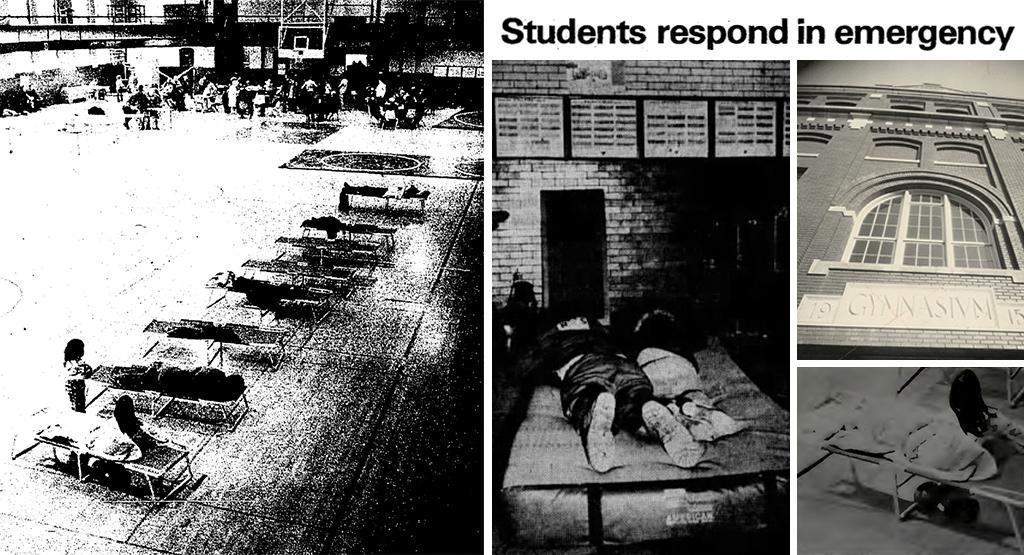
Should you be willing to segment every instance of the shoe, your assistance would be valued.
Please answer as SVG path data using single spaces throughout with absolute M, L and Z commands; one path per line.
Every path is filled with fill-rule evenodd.
M 615 412 L 615 398 L 610 392 L 603 392 L 597 396 L 591 408 L 583 434 L 583 445 L 586 456 L 589 463 L 595 471 L 603 473 L 611 469 L 614 459 L 615 444 L 612 428 Z
M 675 418 L 666 406 L 654 401 L 649 401 L 642 407 L 642 415 L 647 428 L 659 438 L 671 460 L 677 465 L 684 468 L 691 468 L 698 464 L 704 452 L 704 447 L 696 441 L 686 427 Z

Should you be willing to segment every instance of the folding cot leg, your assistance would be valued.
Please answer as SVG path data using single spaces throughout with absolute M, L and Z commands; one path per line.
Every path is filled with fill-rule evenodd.
M 158 409 L 153 413 L 154 419 L 160 417 L 172 403 L 174 401 L 174 397 L 168 397 L 167 401 Z
M 1008 504 L 1004 503 L 1010 521 L 1012 526 L 1017 544 L 1018 551 L 1024 555 L 1024 541 L 1022 538 L 1018 522 L 1012 507 Z
M 1007 391 L 1009 403 L 1012 408 L 1016 408 L 1020 403 L 1022 398 L 1024 398 L 1024 388 L 1013 394 L 1012 384 L 1017 375 L 1021 372 L 1022 368 L 1019 367 L 1007 372 Z
M 904 520 L 912 514 L 918 507 L 918 503 L 914 502 L 901 512 L 899 514 L 899 520 Z
M 178 481 L 177 485 L 172 488 L 163 499 L 168 499 L 174 495 L 186 485 L 194 480 L 194 475 L 192 471 L 189 457 L 186 453 L 185 460 L 186 470 L 188 474 L 188 479 L 183 479 Z
M 104 386 L 99 393 L 94 396 L 91 400 L 87 401 L 86 406 L 87 407 L 91 406 L 94 402 L 100 398 L 105 392 L 109 390 L 109 386 Z
M 272 356 L 272 360 L 274 371 L 278 371 L 283 364 L 283 360 L 285 348 L 283 342 L 279 346 L 278 352 L 276 354 L 276 361 L 274 361 Z
M 156 347 L 159 343 L 159 340 L 158 340 L 152 344 L 149 348 L 142 356 L 142 358 L 144 358 L 150 354 Z
M 233 418 L 231 424 L 231 430 L 235 430 L 243 417 L 248 413 L 250 409 L 245 392 L 243 391 L 238 403 L 235 404 L 235 409 L 241 404 L 243 408 L 238 411 L 238 415 Z
M 904 382 L 902 386 L 898 388 L 896 394 L 898 395 L 912 383 L 927 367 L 920 367 L 915 371 L 913 375 Z
M 29 447 L 19 452 L 15 452 L 17 440 L 16 434 L 12 441 L 11 456 L 11 460 L 14 460 L 30 451 L 40 444 L 39 442 L 35 442 Z M 56 453 L 54 448 L 54 457 L 56 460 Z
M 812 470 L 826 460 L 832 456 L 832 452 L 826 452 L 826 454 L 822 456 L 813 462 L 799 470 L 797 476 L 798 479 L 805 474 Z
M 223 294 L 219 296 L 216 300 L 209 302 L 206 308 L 210 308 L 217 304 L 226 298 L 227 294 L 227 290 L 225 289 Z M 216 294 L 215 290 L 211 289 L 210 294 L 208 297 L 208 301 Z
M 220 361 L 219 366 L 223 368 L 223 351 L 224 347 L 222 342 L 215 341 L 211 341 L 207 348 L 207 353 L 216 344 L 217 348 L 212 356 L 208 360 L 208 365 L 212 365 L 214 360 L 216 360 L 219 355 Z
M 588 531 L 588 538 L 592 547 L 601 550 L 604 545 L 602 503 L 602 493 L 599 487 L 595 485 L 587 486 Z

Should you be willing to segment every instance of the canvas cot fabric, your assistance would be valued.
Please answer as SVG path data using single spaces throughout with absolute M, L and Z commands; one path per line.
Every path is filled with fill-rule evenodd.
M 63 444 L 82 452 L 108 460 L 123 462 L 138 461 L 144 454 L 138 445 L 118 429 L 117 423 L 113 420 L 77 412 L 60 410 L 44 410 L 33 416 L 30 423 L 30 427 L 34 433 L 40 437 Z
M 857 418 L 866 411 L 874 413 L 869 419 L 875 422 L 886 419 L 877 407 L 880 402 L 858 392 L 834 391 L 799 416 L 797 463 L 801 468 L 825 453 L 819 448 L 829 435 L 853 417 Z M 982 472 L 969 472 L 965 477 L 972 488 L 990 488 L 1012 492 L 1024 492 L 1024 456 L 1019 452 L 1012 434 L 1004 437 L 987 438 L 981 442 L 987 453 L 979 460 Z M 893 475 L 891 470 L 869 463 L 845 459 L 841 465 L 849 470 L 829 479 L 839 483 L 855 483 L 858 487 L 844 490 L 851 501 L 860 502 L 866 491 L 874 491 L 886 496 L 892 495 Z M 917 383 L 915 388 L 900 396 L 901 404 L 912 403 L 916 408 L 907 410 L 926 412 L 935 420 L 956 428 L 956 419 L 949 407 L 949 393 L 950 383 L 948 377 L 922 388 Z M 1010 537 L 1014 535 L 1014 525 L 1010 522 L 1005 507 L 1000 503 L 983 496 L 973 495 L 980 505 L 978 520 L 970 526 L 980 532 Z M 897 495 L 905 502 L 913 502 L 915 492 L 920 485 L 931 480 L 904 474 Z M 1009 423 L 1003 421 L 1020 411 L 999 410 L 1002 432 L 1008 431 Z M 805 476 L 820 480 L 827 478 L 816 470 Z M 886 399 L 881 404 L 893 404 L 894 399 Z M 987 397 L 985 401 L 993 401 L 996 397 Z M 993 463 L 996 471 L 992 472 L 990 467 Z
M 514 543 L 532 546 L 576 546 L 589 544 L 588 487 L 601 489 L 600 505 L 605 543 L 627 543 L 684 537 L 710 527 L 758 528 L 765 525 L 766 505 L 769 501 L 765 486 L 766 477 L 789 473 L 789 415 L 757 387 L 722 350 L 705 350 L 696 354 L 705 392 L 720 408 L 746 426 L 740 433 L 711 442 L 700 465 L 689 469 L 674 466 L 659 442 L 644 441 L 633 434 L 616 434 L 616 462 L 610 471 L 602 474 L 594 472 L 587 463 L 578 435 L 563 415 L 558 388 L 544 384 L 535 389 L 525 417 L 516 434 L 501 492 L 510 520 Z M 777 510 L 786 510 L 786 495 L 779 492 Z

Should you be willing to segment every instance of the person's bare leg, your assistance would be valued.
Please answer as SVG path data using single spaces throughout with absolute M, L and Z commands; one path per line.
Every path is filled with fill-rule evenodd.
M 686 468 L 696 466 L 704 453 L 704 446 L 697 442 L 686 427 L 678 421 L 668 408 L 656 401 L 651 400 L 645 403 L 642 409 L 643 420 L 648 430 L 655 434 L 661 442 L 670 458 L 676 465 Z

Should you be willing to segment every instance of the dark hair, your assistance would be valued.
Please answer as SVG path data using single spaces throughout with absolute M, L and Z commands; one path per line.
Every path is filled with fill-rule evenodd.
M 975 373 L 970 369 L 964 369 L 955 376 L 950 387 L 949 402 L 950 406 L 957 418 L 961 428 L 965 433 L 979 437 L 983 435 L 988 428 L 989 414 L 989 408 L 985 403 L 981 393 L 980 383 Z
M 80 360 L 84 355 L 84 342 L 79 339 L 73 339 L 67 342 L 64 352 L 64 362 L 66 363 L 70 361 Z
M 633 331 L 633 341 L 638 351 L 648 347 L 655 347 L 671 351 L 681 351 L 682 335 L 682 329 L 675 315 L 664 309 L 658 308 L 645 313 L 638 319 Z
M 116 400 L 114 410 L 114 417 L 121 432 L 130 437 L 132 437 L 141 427 L 140 423 L 136 415 L 134 405 L 132 398 L 126 395 L 123 395 Z

